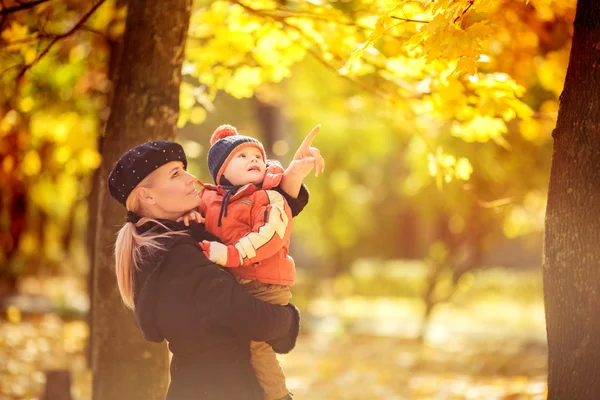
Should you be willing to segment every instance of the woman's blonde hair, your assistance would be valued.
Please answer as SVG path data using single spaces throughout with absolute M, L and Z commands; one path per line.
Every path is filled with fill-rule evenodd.
M 115 260 L 116 274 L 118 286 L 124 304 L 129 308 L 135 310 L 134 297 L 134 269 L 139 269 L 143 254 L 148 255 L 156 251 L 166 250 L 159 240 L 162 239 L 187 234 L 183 232 L 172 231 L 154 218 L 142 216 L 137 223 L 129 222 L 125 223 L 118 233 L 115 244 Z M 133 190 L 127 199 L 126 204 L 126 209 L 140 215 L 141 210 L 141 206 L 136 194 L 137 188 L 142 187 L 150 187 L 151 175 L 149 175 Z M 153 222 L 165 228 L 168 232 L 154 233 L 151 230 L 142 234 L 138 233 L 136 228 L 149 222 Z

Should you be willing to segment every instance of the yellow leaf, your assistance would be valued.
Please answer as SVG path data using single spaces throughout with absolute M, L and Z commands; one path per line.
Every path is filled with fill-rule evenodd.
M 455 166 L 455 177 L 458 179 L 466 181 L 469 180 L 471 175 L 473 171 L 473 168 L 471 164 L 468 159 L 464 158 L 459 158 Z
M 80 44 L 75 46 L 70 50 L 69 55 L 69 59 L 70 63 L 76 63 L 82 60 L 89 54 L 89 50 L 91 50 L 86 45 Z
M 8 306 L 6 311 L 8 320 L 12 323 L 19 323 L 21 320 L 21 314 L 19 309 L 13 305 L 9 305 L 11 306 Z
M 431 152 L 427 157 L 428 159 L 428 171 L 430 175 L 430 176 L 434 176 L 438 175 L 438 168 L 437 161 L 435 157 Z
M 60 164 L 64 164 L 68 161 L 71 156 L 71 149 L 69 146 L 65 145 L 63 146 L 58 147 L 54 153 L 54 157 L 57 163 Z
M 261 68 L 246 66 L 242 66 L 236 70 L 232 77 L 225 86 L 225 90 L 232 95 L 237 98 L 251 97 L 255 88 L 262 82 L 261 73 Z
M 33 176 L 39 174 L 41 167 L 41 162 L 40 158 L 38 154 L 35 150 L 31 150 L 27 152 L 21 164 L 21 169 L 23 173 L 27 176 Z
M 206 110 L 202 107 L 193 107 L 190 111 L 189 119 L 192 124 L 199 124 L 203 122 L 206 118 Z
M 564 50 L 548 53 L 545 59 L 537 69 L 537 74 L 538 72 L 540 82 L 544 88 L 553 92 L 557 95 L 561 94 L 564 84 L 564 80 L 566 73 L 565 65 L 567 65 L 567 61 L 569 56 L 568 49 L 562 49 Z
M 33 98 L 28 96 L 29 97 L 25 97 L 20 100 L 19 105 L 20 110 L 26 113 L 30 112 L 33 108 L 35 104 Z
M 7 133 L 15 126 L 18 124 L 21 118 L 20 114 L 14 110 L 9 110 L 6 114 L 0 121 L 0 137 Z
M 550 114 L 556 117 L 557 113 L 558 113 L 559 105 L 557 101 L 553 100 L 546 100 L 540 107 L 540 111 L 544 113 Z
M 485 116 L 477 115 L 471 120 L 465 123 L 456 123 L 452 126 L 451 133 L 456 136 L 468 142 L 485 142 L 493 138 L 500 136 L 508 131 L 507 130 L 505 123 L 502 119 L 489 116 Z
M 184 110 L 188 110 L 192 108 L 196 104 L 196 100 L 194 94 L 194 87 L 188 83 L 183 82 L 180 87 L 180 108 Z
M 456 66 L 455 71 L 457 73 L 469 73 L 467 74 L 472 75 L 476 74 L 477 70 L 477 64 L 475 60 L 471 58 L 465 57 L 461 57 Z
M 36 49 L 32 47 L 30 47 L 23 50 L 22 51 L 24 58 L 25 63 L 28 64 L 32 64 L 35 60 L 38 54 Z
M 17 21 L 13 21 L 8 29 L 5 29 L 0 35 L 0 37 L 10 44 L 11 42 L 22 41 L 29 37 L 29 30 L 27 26 L 19 24 Z M 26 43 L 19 43 L 7 46 L 8 50 L 14 51 L 28 45 Z M 37 34 L 30 36 L 33 38 L 37 36 Z
M 182 108 L 179 113 L 177 124 L 178 129 L 179 128 L 183 128 L 186 124 L 189 119 L 189 111 Z
M 5 157 L 2 163 L 3 164 L 2 166 L 5 173 L 5 174 L 9 175 L 12 173 L 15 163 L 14 158 L 11 156 L 9 155 Z
M 88 148 L 84 148 L 79 154 L 79 162 L 82 168 L 89 170 L 93 170 L 99 167 L 101 163 L 101 156 L 96 150 Z
M 538 139 L 542 136 L 540 130 L 540 125 L 537 120 L 531 119 L 520 121 L 519 125 L 519 129 L 521 134 L 523 138 L 529 141 L 534 141 Z
M 354 65 L 362 56 L 367 48 L 371 46 L 377 40 L 382 37 L 386 30 L 385 23 L 386 21 L 393 12 L 399 9 L 404 5 L 405 1 L 401 1 L 401 2 L 392 8 L 388 10 L 385 14 L 378 19 L 375 25 L 375 29 L 369 36 L 369 37 L 362 47 L 357 50 L 353 52 L 348 60 L 341 69 L 340 72 L 343 76 L 344 75 L 351 72 Z
M 114 38 L 118 38 L 122 36 L 124 32 L 125 28 L 125 23 L 124 21 L 120 21 L 109 25 L 110 29 L 109 28 L 109 33 L 110 37 Z

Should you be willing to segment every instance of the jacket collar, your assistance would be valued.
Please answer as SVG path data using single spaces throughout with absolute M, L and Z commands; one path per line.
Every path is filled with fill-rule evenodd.
M 139 234 L 143 234 L 151 231 L 154 233 L 163 233 L 169 231 L 182 231 L 188 228 L 183 222 L 178 222 L 166 219 L 155 218 L 160 224 L 151 221 L 135 228 Z M 162 224 L 163 226 L 159 225 Z
M 265 177 L 263 181 L 262 185 L 258 186 L 251 183 L 240 187 L 235 194 L 230 197 L 229 201 L 234 201 L 238 199 L 252 194 L 258 190 L 264 189 L 265 190 L 269 190 L 279 186 L 283 178 L 284 172 L 283 168 L 280 163 L 274 160 L 267 160 Z M 216 192 L 223 197 L 231 187 L 200 182 L 202 181 L 197 181 L 204 189 Z
M 261 187 L 251 183 L 240 187 L 230 198 L 231 201 L 237 200 L 241 197 L 244 197 L 250 195 L 256 191 L 261 189 Z M 231 188 L 226 186 L 209 184 L 207 183 L 199 183 L 207 190 L 217 192 L 220 196 L 224 196 Z
M 137 232 L 140 234 L 151 232 L 157 234 L 173 231 L 177 232 L 182 231 L 187 231 L 194 240 L 198 242 L 205 240 L 212 241 L 220 241 L 217 237 L 209 233 L 206 229 L 204 224 L 199 224 L 192 222 L 188 227 L 182 222 L 178 222 L 171 220 L 158 218 L 155 220 L 161 223 L 159 224 L 152 221 L 146 223 L 136 228 Z

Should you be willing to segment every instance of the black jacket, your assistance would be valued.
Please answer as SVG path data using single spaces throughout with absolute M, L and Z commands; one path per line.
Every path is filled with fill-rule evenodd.
M 272 305 L 256 299 L 242 288 L 231 274 L 208 260 L 197 243 L 202 240 L 219 240 L 207 232 L 202 225 L 193 225 L 189 228 L 178 222 L 161 220 L 170 230 L 186 232 L 185 235 L 160 241 L 166 250 L 144 254 L 139 270 L 134 275 L 134 300 L 136 308 L 136 317 L 145 339 L 156 342 L 168 341 L 173 357 L 171 364 L 171 382 L 166 400 L 263 400 L 263 392 L 257 381 L 250 363 L 249 340 L 269 342 L 277 353 L 285 353 L 293 349 L 299 330 L 299 313 L 293 305 L 285 306 Z M 297 200 L 287 198 L 295 216 L 304 207 L 309 196 L 304 188 Z M 153 223 L 148 223 L 137 229 L 141 231 L 165 232 L 165 228 Z

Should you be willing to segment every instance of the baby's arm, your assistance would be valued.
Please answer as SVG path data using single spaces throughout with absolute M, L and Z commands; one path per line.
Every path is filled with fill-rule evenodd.
M 201 244 L 206 256 L 215 263 L 228 267 L 238 267 L 242 265 L 247 265 L 261 261 L 274 255 L 289 241 L 292 227 L 292 214 L 290 208 L 282 195 L 275 191 L 267 190 L 261 193 L 266 194 L 265 204 L 259 204 L 254 206 L 251 212 L 251 219 L 252 227 L 251 231 L 237 242 L 228 246 L 215 242 L 205 242 Z

